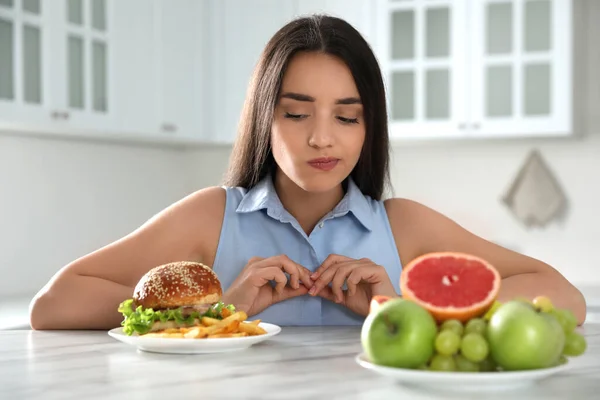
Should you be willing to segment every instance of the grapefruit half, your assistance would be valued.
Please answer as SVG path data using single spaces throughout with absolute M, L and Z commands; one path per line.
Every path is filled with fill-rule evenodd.
M 413 260 L 403 269 L 400 279 L 400 286 L 403 298 L 416 302 L 428 310 L 439 323 L 449 319 L 456 319 L 464 323 L 472 318 L 482 316 L 494 302 L 498 295 L 501 283 L 501 277 L 497 270 L 486 260 L 469 254 L 453 252 L 437 252 L 423 255 Z

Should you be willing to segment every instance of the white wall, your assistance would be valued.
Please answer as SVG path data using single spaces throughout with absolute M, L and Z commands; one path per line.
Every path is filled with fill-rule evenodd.
M 72 260 L 116 239 L 134 229 L 159 210 L 188 193 L 191 186 L 186 154 L 176 150 L 136 147 L 88 142 L 74 142 L 59 140 L 47 140 L 17 136 L 0 136 L 0 277 L 0 298 L 16 295 L 32 295 L 62 266 Z

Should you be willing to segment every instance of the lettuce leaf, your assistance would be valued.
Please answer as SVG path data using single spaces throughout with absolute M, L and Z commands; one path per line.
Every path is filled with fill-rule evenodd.
M 204 313 L 192 312 L 188 317 L 184 317 L 182 313 L 182 308 L 162 311 L 155 311 L 150 308 L 145 309 L 139 306 L 135 309 L 133 307 L 133 299 L 127 299 L 119 305 L 118 310 L 124 317 L 122 324 L 124 333 L 130 336 L 136 333 L 142 335 L 148 333 L 155 322 L 160 321 L 160 322 L 175 321 L 180 324 L 192 325 L 195 319 L 199 319 L 204 316 L 218 319 L 222 319 L 221 312 L 223 308 L 227 308 L 230 312 L 235 312 L 235 308 L 232 304 L 226 305 L 222 302 L 216 303 Z

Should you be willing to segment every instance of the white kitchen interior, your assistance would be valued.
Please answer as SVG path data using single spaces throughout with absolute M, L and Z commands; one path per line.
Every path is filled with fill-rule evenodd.
M 390 133 L 393 143 L 392 178 L 395 196 L 415 199 L 445 214 L 481 236 L 552 264 L 585 293 L 592 319 L 600 319 L 600 272 L 597 251 L 600 240 L 600 99 L 600 0 L 49 0 L 0 0 L 0 277 L 0 328 L 26 324 L 28 300 L 65 264 L 127 234 L 163 208 L 200 188 L 220 184 L 231 150 L 248 80 L 264 44 L 277 29 L 297 15 L 321 12 L 344 17 L 366 36 L 381 62 L 389 95 Z

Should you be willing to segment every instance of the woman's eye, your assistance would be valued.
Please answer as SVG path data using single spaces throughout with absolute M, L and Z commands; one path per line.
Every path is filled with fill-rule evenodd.
M 358 124 L 358 118 L 347 118 L 343 117 L 339 116 L 341 117 L 337 117 L 341 122 L 351 124 Z
M 306 117 L 306 115 L 300 114 L 293 114 L 285 112 L 285 118 L 294 119 L 300 119 Z

